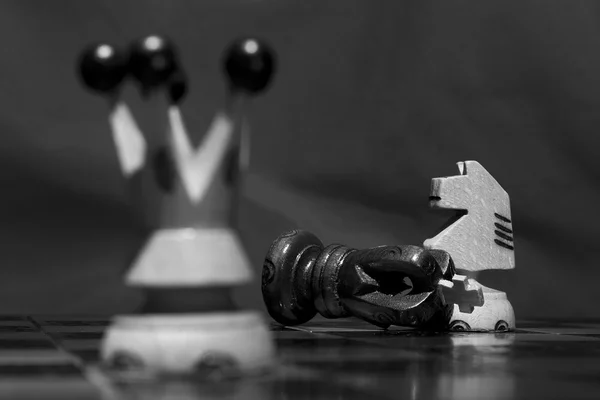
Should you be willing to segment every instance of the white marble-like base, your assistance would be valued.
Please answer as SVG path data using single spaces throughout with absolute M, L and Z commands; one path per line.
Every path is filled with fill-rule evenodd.
M 135 315 L 117 316 L 107 331 L 101 347 L 101 356 L 105 367 L 118 371 L 141 371 L 152 374 L 192 374 L 209 379 L 217 377 L 246 375 L 264 372 L 274 365 L 275 359 L 275 349 L 271 333 L 259 312 L 250 311 L 235 311 L 237 312 L 196 314 Z
M 483 305 L 473 307 L 471 312 L 462 312 L 458 304 L 454 304 L 453 313 L 449 325 L 449 330 L 454 331 L 469 331 L 492 332 L 513 331 L 516 327 L 514 310 L 505 293 L 482 285 L 474 279 L 469 278 L 467 283 L 465 289 L 470 290 L 476 290 L 481 287 L 484 301 Z

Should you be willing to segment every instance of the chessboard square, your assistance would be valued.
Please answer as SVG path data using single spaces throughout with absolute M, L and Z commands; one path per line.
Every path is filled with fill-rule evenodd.
M 319 333 L 314 334 L 309 334 L 309 336 L 301 336 L 291 339 L 286 339 L 276 338 L 276 342 L 279 347 L 290 347 L 302 351 L 310 349 L 328 349 L 347 348 L 354 343 L 353 341 L 337 336 Z
M 12 377 L 16 377 L 23 378 L 27 376 L 59 376 L 61 377 L 66 376 L 81 375 L 82 371 L 73 363 L 59 363 L 55 364 L 45 363 L 21 363 L 17 364 L 12 364 L 0 365 L 0 376 L 5 379 Z
M 386 348 L 373 343 L 360 342 L 341 338 L 336 338 L 329 340 L 301 339 L 294 341 L 277 341 L 277 347 L 278 355 L 280 359 L 287 363 L 305 362 L 309 364 L 312 362 L 336 362 L 340 360 L 351 360 L 348 362 L 354 362 L 354 360 L 360 360 L 364 366 L 369 364 L 370 361 L 376 361 L 387 360 L 391 358 L 407 360 L 416 358 L 415 356 L 401 350 Z
M 48 340 L 48 336 L 42 332 L 36 331 L 38 332 L 5 332 L 4 333 L 0 332 L 0 341 L 3 340 Z
M 328 400 L 334 399 L 361 400 L 375 398 L 384 400 L 394 398 L 384 396 L 379 393 L 376 394 L 361 387 L 357 384 L 350 382 L 336 382 L 330 379 L 326 376 L 313 377 L 295 378 L 289 377 L 275 382 L 272 392 L 278 395 L 282 393 L 290 393 L 290 400 L 295 399 Z
M 10 322 L 29 322 L 27 317 L 26 316 L 18 315 L 0 315 L 0 325 L 1 323 Z
M 36 329 L 38 329 L 37 326 L 30 321 L 28 320 L 10 320 L 6 321 L 0 321 L 0 327 L 9 327 L 5 329 L 10 329 L 10 327 L 29 327 Z
M 310 324 L 312 325 L 306 325 L 291 327 L 292 329 L 312 333 L 323 333 L 346 332 L 378 332 L 382 330 L 372 326 L 369 328 L 366 327 L 364 328 L 353 326 L 348 326 L 346 327 L 342 326 L 338 327 L 334 326 L 317 326 Z
M 426 336 L 416 334 L 418 333 L 400 335 L 372 334 L 367 335 L 363 333 L 355 332 L 333 333 L 347 341 L 349 349 L 346 351 L 351 351 L 351 347 L 364 346 L 368 346 L 375 348 L 383 349 L 391 353 L 397 352 L 406 359 L 413 359 L 437 357 L 447 354 L 451 354 L 455 346 L 455 342 L 450 335 L 446 334 L 441 336 L 433 334 Z
M 324 400 L 336 399 L 363 400 L 373 397 L 366 391 L 352 383 L 339 383 L 315 373 L 316 371 L 300 372 L 299 368 L 291 372 L 286 366 L 281 366 L 281 370 L 275 375 L 262 379 L 251 379 L 235 381 L 209 382 L 169 381 L 127 384 L 118 386 L 116 392 L 117 398 L 130 399 L 222 399 L 278 399 L 283 398 L 291 400 L 309 399 Z M 378 395 L 377 399 L 387 399 Z
M 13 377 L 7 380 L 0 380 L 0 398 L 14 400 L 39 400 L 43 399 L 70 400 L 98 400 L 102 399 L 101 394 L 95 386 L 80 377 L 74 376 L 66 376 L 59 379 L 39 379 L 39 377 L 32 376 L 22 379 L 16 379 Z
M 58 349 L 40 349 L 36 350 L 4 350 L 0 351 L 0 365 L 15 364 L 49 364 L 72 363 L 74 359 L 70 354 Z
M 559 334 L 550 334 L 542 332 L 530 332 L 527 334 L 515 334 L 515 342 L 593 342 L 595 346 L 600 339 L 597 338 L 593 335 L 581 335 Z
M 39 322 L 48 321 L 111 321 L 113 317 L 112 315 L 102 314 L 67 314 L 69 315 L 61 314 L 36 314 L 29 317 Z
M 528 332 L 545 333 L 549 334 L 570 335 L 600 335 L 600 327 L 591 328 L 587 327 L 582 328 L 578 327 L 541 327 L 537 328 L 527 328 Z
M 115 394 L 118 399 L 143 399 L 147 400 L 178 399 L 184 400 L 191 399 L 271 399 L 269 382 L 260 381 L 249 379 L 232 381 L 228 380 L 208 382 L 192 379 L 175 379 L 149 380 L 122 379 L 112 376 L 115 389 Z
M 79 325 L 75 324 L 71 325 L 62 325 L 58 324 L 54 325 L 42 325 L 41 328 L 44 332 L 103 332 L 109 325 L 105 325 L 98 321 L 99 322 L 89 325 Z
M 546 355 L 522 357 L 518 360 L 517 372 L 521 381 L 526 380 L 533 383 L 530 389 L 540 385 L 546 389 L 544 396 L 536 396 L 530 391 L 528 398 L 543 399 L 549 398 L 556 399 L 577 399 L 588 398 L 597 399 L 600 391 L 600 382 L 597 378 L 600 374 L 600 365 L 597 361 L 597 357 L 564 357 L 557 355 Z M 584 393 L 584 389 L 590 391 L 591 396 L 580 396 Z M 595 388 L 589 386 L 591 383 Z
M 305 324 L 296 326 L 287 326 L 291 329 L 302 330 L 310 332 L 348 331 L 377 331 L 382 329 L 356 318 L 332 319 L 326 319 L 322 317 L 317 317 Z
M 328 334 L 341 337 L 348 338 L 352 338 L 367 339 L 383 337 L 395 337 L 400 336 L 404 337 L 423 336 L 431 336 L 436 334 L 427 332 L 412 330 L 350 330 L 346 331 L 342 330 L 337 331 L 333 330 L 328 332 Z
M 297 334 L 287 336 L 285 335 L 279 335 L 275 336 L 275 341 L 280 355 L 287 357 L 314 358 L 316 355 L 320 357 L 329 357 L 331 354 L 334 357 L 353 358 L 357 356 L 365 358 L 382 357 L 391 355 L 394 357 L 402 357 L 406 359 L 412 359 L 417 358 L 412 351 L 404 354 L 402 349 L 394 346 L 392 342 L 388 341 L 384 335 L 384 331 L 377 333 L 361 331 L 322 333 L 310 333 L 303 331 L 297 331 Z
M 55 345 L 51 341 L 47 339 L 39 339 L 35 338 L 29 339 L 21 339 L 23 338 L 15 339 L 0 339 L 0 350 L 23 349 L 54 349 Z
M 372 394 L 369 398 L 378 399 L 380 394 L 387 395 L 394 399 L 460 399 L 460 400 L 505 399 L 502 397 L 495 397 L 494 391 L 488 396 L 473 397 L 469 396 L 462 397 L 456 396 L 450 391 L 448 386 L 444 387 L 443 382 L 444 377 L 436 376 L 435 370 L 437 362 L 429 363 L 421 363 L 415 362 L 415 363 L 392 366 L 390 370 L 377 374 L 363 375 L 359 372 L 355 374 L 350 374 L 345 380 L 354 380 Z M 458 379 L 450 374 L 450 380 L 458 380 Z M 433 370 L 429 375 L 427 370 Z
M 75 357 L 81 360 L 86 365 L 98 363 L 101 359 L 100 350 L 98 346 L 90 347 L 91 348 L 73 349 L 69 349 L 69 352 Z
M 52 338 L 58 341 L 73 340 L 100 340 L 104 335 L 104 331 L 78 331 L 76 332 L 53 332 L 49 333 Z
M 15 325 L 11 324 L 0 325 L 0 334 L 4 333 L 23 332 L 39 332 L 38 328 L 31 324 L 22 323 L 22 324 Z
M 332 335 L 359 342 L 368 343 L 373 346 L 383 347 L 393 349 L 407 349 L 416 348 L 429 350 L 434 348 L 453 347 L 456 340 L 453 341 L 451 334 L 428 331 L 422 331 L 411 329 L 406 330 L 396 330 L 362 331 L 331 332 Z M 477 333 L 470 333 L 468 337 L 472 337 Z M 490 335 L 485 334 L 487 338 Z
M 298 366 L 320 371 L 321 373 L 342 374 L 357 374 L 363 377 L 373 375 L 379 378 L 383 375 L 388 374 L 401 375 L 407 372 L 411 365 L 410 359 L 402 358 L 369 358 L 363 359 L 359 358 L 353 359 L 346 359 L 342 357 L 324 358 L 313 357 L 302 360 L 296 359 L 292 362 Z
M 300 339 L 313 339 L 321 337 L 319 334 L 312 334 L 312 333 L 300 330 L 290 330 L 271 331 L 273 336 L 276 341 L 284 341 Z
M 108 326 L 111 322 L 112 317 L 102 316 L 64 316 L 33 316 L 32 320 L 44 327 L 49 326 L 79 327 L 80 326 Z
M 559 335 L 541 335 L 533 340 L 531 340 L 532 335 L 526 335 L 527 339 L 517 337 L 515 342 L 510 347 L 510 351 L 511 359 L 517 362 L 520 367 L 525 361 L 532 360 L 538 365 L 538 369 L 546 369 L 550 368 L 547 363 L 560 368 L 571 360 L 576 360 L 576 363 L 580 363 L 591 362 L 595 364 L 600 357 L 600 339 L 581 336 Z
M 574 335 L 575 336 L 580 336 L 584 337 L 588 339 L 592 338 L 595 339 L 599 339 L 600 341 L 600 334 L 592 334 L 584 333 L 586 334 Z
M 91 339 L 87 340 L 65 340 L 60 343 L 61 347 L 70 352 L 74 351 L 78 351 L 94 349 L 98 349 L 101 344 L 101 340 L 97 340 Z
M 406 363 L 413 360 L 417 360 L 423 358 L 417 353 L 409 350 L 389 348 L 372 343 L 353 341 L 348 341 L 349 348 L 327 348 L 316 351 L 297 351 L 292 347 L 280 347 L 279 352 L 280 358 L 285 361 L 289 361 L 295 364 L 305 363 L 307 366 L 324 364 L 331 365 L 338 365 L 345 363 L 352 364 L 358 371 L 360 364 L 365 369 L 370 369 L 371 365 L 376 365 L 384 364 L 388 366 L 398 364 Z
M 518 323 L 519 326 L 538 326 L 536 327 L 545 326 L 587 326 L 591 325 L 596 326 L 600 326 L 600 318 L 589 318 L 585 319 L 571 318 L 547 318 L 545 319 L 537 319 L 519 320 Z

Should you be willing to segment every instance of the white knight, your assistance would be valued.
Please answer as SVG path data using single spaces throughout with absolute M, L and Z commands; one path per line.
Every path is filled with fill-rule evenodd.
M 432 179 L 430 196 L 430 208 L 456 210 L 456 214 L 442 231 L 432 238 L 425 240 L 424 248 L 446 250 L 451 256 L 458 272 L 471 273 L 484 270 L 495 269 L 503 270 L 515 268 L 514 240 L 509 196 L 493 177 L 476 161 L 458 162 L 460 175 Z M 473 278 L 456 274 L 451 284 L 444 288 L 448 298 L 454 299 L 454 310 L 450 323 L 450 330 L 483 331 L 498 331 L 515 330 L 515 318 L 513 309 L 504 292 L 498 291 L 481 285 Z M 470 300 L 478 297 L 470 295 L 469 291 L 480 291 L 483 295 L 483 304 L 469 304 Z

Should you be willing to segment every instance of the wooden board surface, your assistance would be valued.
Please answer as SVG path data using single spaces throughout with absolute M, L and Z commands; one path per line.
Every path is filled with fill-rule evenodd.
M 487 334 L 475 333 L 433 334 L 400 328 L 383 331 L 358 320 L 348 319 L 335 321 L 316 319 L 307 325 L 291 328 L 272 325 L 278 348 L 279 365 L 271 375 L 251 379 L 208 384 L 190 380 L 152 382 L 144 381 L 116 382 L 97 368 L 99 342 L 110 320 L 104 317 L 0 316 L 0 398 L 23 399 L 191 399 L 364 399 L 368 398 L 389 399 L 407 398 L 454 399 L 479 398 L 494 399 L 528 399 L 532 398 L 559 399 L 598 399 L 600 391 L 600 320 L 588 321 L 563 320 L 519 321 L 519 328 L 515 333 Z

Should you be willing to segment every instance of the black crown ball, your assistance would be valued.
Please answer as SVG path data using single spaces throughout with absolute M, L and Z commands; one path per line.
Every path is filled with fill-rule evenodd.
M 234 42 L 230 45 L 225 54 L 224 64 L 224 68 L 229 78 L 233 90 L 240 90 L 252 94 L 256 94 L 261 92 L 267 88 L 275 69 L 275 56 L 272 50 L 265 43 L 253 38 L 246 38 Z
M 132 44 L 130 49 L 129 70 L 136 80 L 141 84 L 144 89 L 151 89 L 156 88 L 166 83 L 178 69 L 178 62 L 176 52 L 174 46 L 167 38 L 156 35 L 151 35 L 138 40 Z
M 128 58 L 122 51 L 109 44 L 95 44 L 86 47 L 80 56 L 79 63 L 79 75 L 85 85 L 91 90 L 102 93 L 108 93 L 116 90 L 128 73 Z

